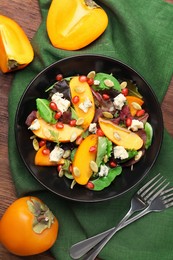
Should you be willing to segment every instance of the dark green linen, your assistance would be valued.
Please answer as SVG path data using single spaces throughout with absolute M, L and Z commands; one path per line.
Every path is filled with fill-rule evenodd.
M 23 196 L 29 194 L 40 197 L 51 209 L 59 220 L 60 227 L 58 239 L 51 250 L 57 260 L 66 260 L 71 259 L 68 252 L 71 245 L 80 240 L 105 230 L 118 223 L 130 206 L 130 200 L 133 193 L 140 187 L 137 187 L 120 198 L 101 203 L 82 203 L 70 202 L 54 195 L 45 190 L 31 175 L 25 167 L 17 151 L 14 136 L 14 121 L 17 105 L 22 94 L 28 84 L 34 77 L 39 72 L 53 62 L 68 56 L 82 54 L 102 54 L 113 57 L 122 61 L 136 69 L 150 84 L 157 96 L 159 101 L 161 102 L 167 90 L 173 71 L 173 35 L 172 31 L 173 11 L 173 5 L 166 3 L 161 0 L 107 0 L 97 1 L 106 11 L 109 17 L 109 26 L 103 35 L 93 43 L 82 50 L 76 51 L 67 51 L 56 49 L 51 45 L 47 36 L 45 24 L 47 13 L 51 0 L 39 0 L 42 14 L 42 22 L 37 32 L 32 41 L 35 53 L 35 59 L 27 68 L 17 72 L 13 82 L 9 98 L 9 159 L 12 175 L 18 196 Z M 116 234 L 102 251 L 99 256 L 105 260 L 130 260 L 134 259 L 143 260 L 155 260 L 160 259 L 169 260 L 173 260 L 173 237 L 172 233 L 173 227 L 173 208 L 160 213 L 153 213 L 131 225 Z M 173 166 L 172 161 L 173 141 L 165 129 L 162 149 L 156 163 L 145 180 L 146 181 L 159 172 L 169 179 L 173 185 Z

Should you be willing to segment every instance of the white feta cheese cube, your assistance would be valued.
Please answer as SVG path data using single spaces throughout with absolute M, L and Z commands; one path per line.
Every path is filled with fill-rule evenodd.
M 122 94 L 121 93 L 115 97 L 113 103 L 116 109 L 121 110 L 124 105 L 126 101 L 126 97 Z
M 94 135 L 97 131 L 97 124 L 95 123 L 91 123 L 89 126 L 89 132 L 93 133 Z
M 79 108 L 85 113 L 87 113 L 89 108 L 92 107 L 92 103 L 88 97 L 84 100 L 84 102 L 79 104 Z
M 108 167 L 105 165 L 101 165 L 99 173 L 98 172 L 99 177 L 103 177 L 107 176 L 109 171 L 109 167 Z
M 35 119 L 32 123 L 28 128 L 29 129 L 33 131 L 36 130 L 40 129 L 40 124 L 38 119 Z
M 140 121 L 136 119 L 133 119 L 131 125 L 127 128 L 130 130 L 134 131 L 138 131 L 138 129 L 143 129 L 144 127 L 144 126 L 143 122 Z
M 63 99 L 63 94 L 58 92 L 54 93 L 56 94 L 53 94 L 51 98 L 54 103 L 56 103 L 56 104 L 58 108 L 62 113 L 66 111 L 67 111 L 70 106 L 70 101 L 64 98 Z
M 114 158 L 117 159 L 121 159 L 122 160 L 128 158 L 128 153 L 124 147 L 122 146 L 115 146 L 113 151 L 114 155 Z
M 64 150 L 58 146 L 55 146 L 55 147 L 51 152 L 49 156 L 49 160 L 53 162 L 58 162 L 62 157 L 64 153 Z

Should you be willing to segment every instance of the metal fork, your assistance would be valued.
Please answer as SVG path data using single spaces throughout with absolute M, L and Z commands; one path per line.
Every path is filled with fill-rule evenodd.
M 123 223 L 132 216 L 135 212 L 140 211 L 147 207 L 156 197 L 160 195 L 160 194 L 169 184 L 169 182 L 162 186 L 166 181 L 166 179 L 163 180 L 163 176 L 160 177 L 160 173 L 159 173 L 142 187 L 138 190 L 136 194 L 132 197 L 131 202 L 131 206 L 129 210 L 122 220 L 119 223 L 117 227 L 114 227 L 106 231 L 94 236 L 79 242 L 73 245 L 70 249 L 70 256 L 74 259 L 78 259 L 88 252 L 91 249 L 102 240 L 111 232 L 115 232 L 116 234 L 116 229 Z
M 113 230 L 97 245 L 84 256 L 83 260 L 94 260 L 95 258 L 99 253 L 102 249 L 112 237 L 116 232 L 135 221 L 142 217 L 151 212 L 159 212 L 164 210 L 172 206 L 173 206 L 173 192 L 171 193 L 168 192 L 173 191 L 173 187 L 172 187 L 168 189 L 163 191 L 160 195 L 153 200 L 148 207 L 144 209 L 144 210 L 133 217 L 119 225 L 118 225 L 117 229 L 115 226 L 115 230 Z

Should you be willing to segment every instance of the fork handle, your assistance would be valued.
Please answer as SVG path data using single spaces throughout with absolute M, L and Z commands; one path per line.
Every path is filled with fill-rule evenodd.
M 86 253 L 83 259 L 84 260 L 94 260 L 97 256 L 99 253 L 107 243 L 113 236 L 113 235 L 121 229 L 130 224 L 138 219 L 151 212 L 152 210 L 148 209 L 150 208 L 148 206 L 147 208 L 135 216 L 128 220 L 124 222 L 123 222 L 119 225 L 113 229 L 109 231 L 109 234 L 104 238 L 90 251 L 87 252 L 89 253 Z
M 116 227 L 111 228 L 103 232 L 89 238 L 81 241 L 73 245 L 70 249 L 70 256 L 74 259 L 78 259 L 83 256 L 90 250 L 106 237 L 112 232 L 115 232 L 116 229 L 132 215 L 132 209 L 129 209 L 129 210 L 127 213 L 119 223 Z

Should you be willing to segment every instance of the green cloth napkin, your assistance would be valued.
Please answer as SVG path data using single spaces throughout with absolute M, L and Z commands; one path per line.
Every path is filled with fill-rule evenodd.
M 69 255 L 69 247 L 76 242 L 105 230 L 117 224 L 129 208 L 132 195 L 138 189 L 140 185 L 121 197 L 107 202 L 99 203 L 85 203 L 71 202 L 58 197 L 45 190 L 31 175 L 25 167 L 17 151 L 14 136 L 14 119 L 17 105 L 22 94 L 28 84 L 38 72 L 53 62 L 65 57 L 80 54 L 102 54 L 116 58 L 128 64 L 138 71 L 150 84 L 161 102 L 167 90 L 173 71 L 173 35 L 172 31 L 173 11 L 173 5 L 166 3 L 161 0 L 107 0 L 97 1 L 105 10 L 109 17 L 109 24 L 107 29 L 103 35 L 93 43 L 82 50 L 76 51 L 67 51 L 56 49 L 51 45 L 47 36 L 45 23 L 51 0 L 39 0 L 42 14 L 42 22 L 32 42 L 35 52 L 35 58 L 31 65 L 21 71 L 17 72 L 13 83 L 9 97 L 9 160 L 11 168 L 11 172 L 15 185 L 18 196 L 23 196 L 27 194 L 35 195 L 41 198 L 51 209 L 57 217 L 60 225 L 58 238 L 51 251 L 57 260 L 66 260 L 71 259 Z M 173 260 L 173 208 L 160 213 L 153 213 L 147 216 L 117 233 L 100 253 L 100 258 L 107 260 L 130 260 L 134 259 L 143 260 L 158 259 Z M 173 141 L 165 129 L 163 145 L 157 161 L 145 180 L 146 181 L 159 172 L 169 179 L 173 185 L 173 166 L 172 161 Z

